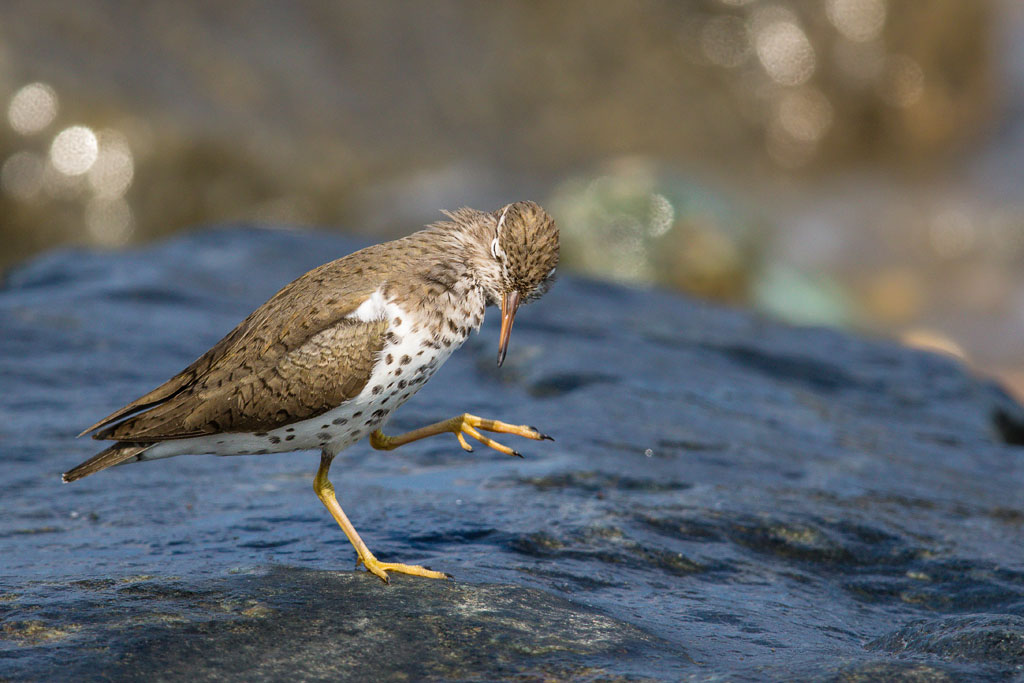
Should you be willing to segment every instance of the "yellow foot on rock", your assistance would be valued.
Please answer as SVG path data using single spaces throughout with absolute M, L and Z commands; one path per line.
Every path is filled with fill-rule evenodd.
M 389 578 L 387 572 L 394 572 L 435 579 L 452 579 L 451 575 L 445 573 L 432 570 L 421 566 L 396 563 L 380 562 L 372 556 L 358 559 L 366 567 L 369 572 L 374 574 L 386 583 L 389 583 Z

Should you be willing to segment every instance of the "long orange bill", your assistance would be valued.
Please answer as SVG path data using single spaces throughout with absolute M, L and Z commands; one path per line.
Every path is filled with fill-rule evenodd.
M 503 294 L 502 303 L 502 316 L 497 363 L 499 367 L 502 365 L 506 355 L 511 330 L 515 315 L 520 302 L 520 294 L 517 290 Z

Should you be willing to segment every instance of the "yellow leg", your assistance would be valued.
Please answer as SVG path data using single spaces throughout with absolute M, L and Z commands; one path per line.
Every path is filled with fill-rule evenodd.
M 396 436 L 387 436 L 379 429 L 370 434 L 370 443 L 373 448 L 383 450 L 390 450 L 414 441 L 445 433 L 454 433 L 465 450 L 472 451 L 473 449 L 465 439 L 464 434 L 468 435 L 486 445 L 507 455 L 522 457 L 520 453 L 481 434 L 477 428 L 487 431 L 512 434 L 536 440 L 554 440 L 550 436 L 540 433 L 536 428 L 522 425 L 513 425 L 499 421 L 486 419 L 466 413 L 461 415 Z
M 340 526 L 355 549 L 359 559 L 369 571 L 387 583 L 389 582 L 387 572 L 392 571 L 430 578 L 440 579 L 451 578 L 449 575 L 419 566 L 396 563 L 386 563 L 378 561 L 362 540 L 337 501 L 334 488 L 328 478 L 328 472 L 334 456 L 322 453 L 320 466 L 314 480 L 314 490 L 319 498 Z

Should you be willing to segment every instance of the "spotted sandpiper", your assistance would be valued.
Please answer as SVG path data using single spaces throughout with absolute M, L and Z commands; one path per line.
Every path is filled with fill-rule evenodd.
M 444 213 L 448 219 L 401 239 L 372 246 L 316 268 L 284 287 L 202 356 L 172 379 L 81 432 L 115 444 L 62 475 L 67 483 L 115 465 L 187 454 L 243 455 L 321 449 L 320 463 L 313 489 L 351 541 L 364 567 L 387 583 L 389 571 L 441 579 L 448 575 L 415 565 L 379 562 L 366 546 L 337 501 L 328 473 L 333 457 L 368 434 L 371 447 L 386 450 L 438 434 L 453 433 L 465 450 L 472 450 L 467 435 L 506 455 L 520 454 L 479 431 L 510 434 L 538 440 L 550 438 L 533 428 L 464 414 L 396 436 L 385 435 L 380 428 L 395 409 L 414 395 L 467 336 L 481 325 L 487 305 L 500 305 L 502 313 L 497 362 L 504 361 L 514 317 L 520 304 L 539 298 L 550 286 L 559 258 L 559 234 L 552 218 L 539 205 L 524 200 L 489 213 L 466 208 Z

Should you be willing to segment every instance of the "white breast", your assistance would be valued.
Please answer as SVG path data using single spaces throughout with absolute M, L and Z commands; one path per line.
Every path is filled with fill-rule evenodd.
M 482 322 L 484 306 L 483 295 L 472 289 L 458 297 L 459 306 L 452 310 L 452 319 L 419 319 L 392 301 L 387 300 L 379 289 L 348 316 L 362 321 L 387 320 L 389 324 L 384 346 L 370 379 L 358 396 L 315 418 L 259 434 L 224 434 L 160 443 L 145 453 L 144 460 L 189 453 L 210 453 L 220 455 L 235 455 L 313 449 L 324 449 L 336 453 L 360 440 L 382 425 L 396 408 L 413 396 L 444 362 Z
M 363 322 L 367 322 L 385 319 L 386 315 L 387 302 L 381 290 L 378 289 L 352 312 L 346 318 L 353 318 Z

